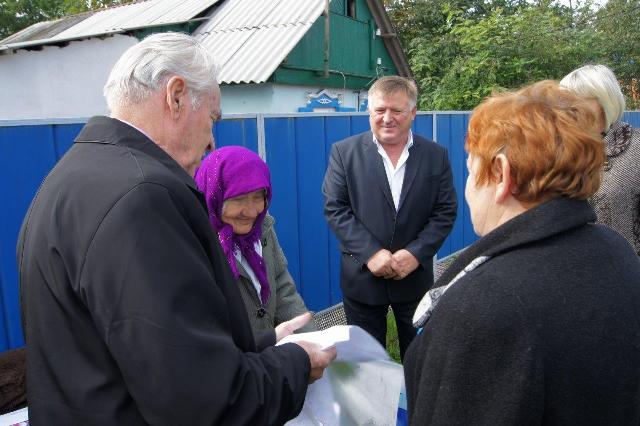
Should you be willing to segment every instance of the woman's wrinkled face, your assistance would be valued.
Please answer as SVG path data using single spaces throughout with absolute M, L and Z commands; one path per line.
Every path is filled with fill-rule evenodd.
M 255 191 L 231 198 L 224 201 L 223 205 L 221 218 L 223 222 L 232 226 L 234 234 L 244 235 L 250 232 L 259 214 L 263 212 L 266 206 L 265 195 L 265 189 L 260 189 Z
M 465 198 L 470 208 L 471 220 L 474 230 L 478 236 L 483 236 L 492 231 L 494 227 L 493 214 L 495 207 L 495 183 L 490 182 L 482 186 L 478 186 L 476 177 L 479 161 L 470 154 L 467 160 L 468 176 L 465 188 Z

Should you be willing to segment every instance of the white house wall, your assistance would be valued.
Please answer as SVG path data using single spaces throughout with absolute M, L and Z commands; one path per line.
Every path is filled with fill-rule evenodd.
M 306 105 L 309 93 L 314 94 L 323 89 L 319 87 L 282 85 L 267 83 L 255 84 L 223 85 L 221 89 L 222 93 L 222 113 L 285 113 L 298 112 L 298 108 Z M 330 92 L 335 95 L 342 94 L 343 106 L 357 109 L 358 102 L 367 92 L 362 92 L 359 99 L 357 93 L 350 89 L 344 89 L 329 88 Z
M 112 67 L 124 51 L 138 42 L 135 37 L 116 35 L 103 39 L 95 38 L 70 42 L 66 47 L 46 46 L 38 51 L 19 50 L 15 53 L 0 55 L 0 120 L 54 119 L 59 118 L 80 118 L 108 114 L 107 106 L 101 91 Z M 256 84 L 222 85 L 222 113 L 285 113 L 296 112 L 307 104 L 308 94 L 318 93 L 323 88 L 306 86 L 294 86 L 266 83 Z M 342 94 L 343 106 L 357 108 L 359 98 L 357 93 L 349 89 L 330 89 L 333 95 Z
M 102 40 L 97 38 L 71 42 L 66 47 L 46 46 L 39 51 L 19 50 L 15 53 L 0 55 L 0 92 L 2 96 L 0 103 L 0 120 L 9 120 L 88 117 L 109 112 L 101 91 L 112 67 L 126 49 L 138 42 L 135 37 L 116 35 Z

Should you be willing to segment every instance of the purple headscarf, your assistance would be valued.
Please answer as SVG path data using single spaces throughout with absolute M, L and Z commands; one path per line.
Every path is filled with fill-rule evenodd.
M 261 285 L 260 296 L 262 303 L 266 304 L 270 295 L 270 288 L 267 276 L 264 260 L 255 250 L 255 243 L 260 241 L 262 233 L 262 224 L 266 215 L 271 199 L 271 186 L 269 169 L 263 160 L 256 154 L 248 149 L 238 146 L 231 146 L 220 148 L 215 150 L 204 159 L 200 167 L 196 172 L 195 179 L 197 186 L 205 195 L 209 218 L 213 228 L 218 234 L 220 242 L 236 280 L 239 274 L 234 255 L 236 245 L 251 267 Z M 233 227 L 221 221 L 223 202 L 228 199 L 265 188 L 266 194 L 266 201 L 265 208 L 257 217 L 251 230 L 246 235 L 238 235 L 233 232 Z

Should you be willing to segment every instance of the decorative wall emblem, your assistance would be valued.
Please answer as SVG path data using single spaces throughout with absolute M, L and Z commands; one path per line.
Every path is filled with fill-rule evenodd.
M 335 95 L 327 89 L 324 89 L 319 92 L 314 94 L 307 94 L 307 102 L 306 106 L 298 108 L 298 112 L 329 112 L 333 111 L 340 112 L 351 112 L 355 111 L 355 108 L 341 106 L 342 102 L 342 95 Z

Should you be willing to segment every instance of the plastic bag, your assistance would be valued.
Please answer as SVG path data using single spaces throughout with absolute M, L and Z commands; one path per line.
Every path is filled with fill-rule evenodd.
M 399 403 L 401 391 L 404 387 L 403 367 L 391 360 L 382 346 L 371 336 L 359 327 L 353 326 L 337 326 L 318 332 L 297 334 L 282 343 L 295 340 L 306 340 L 318 343 L 325 347 L 335 345 L 337 350 L 337 359 L 326 369 L 324 377 L 309 386 L 302 411 L 299 416 L 288 422 L 287 426 L 322 426 L 382 425 L 395 426 L 399 418 Z

